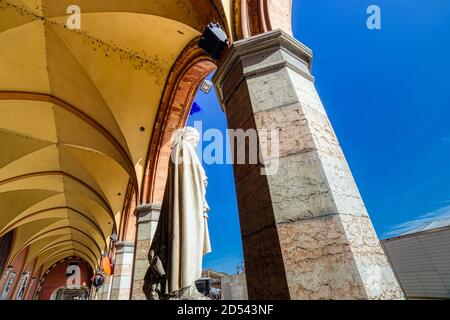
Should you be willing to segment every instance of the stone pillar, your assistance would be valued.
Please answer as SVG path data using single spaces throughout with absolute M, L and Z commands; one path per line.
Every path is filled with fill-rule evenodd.
M 99 294 L 99 300 L 110 300 L 111 292 L 111 288 L 113 276 L 111 276 L 105 275 L 105 281 L 101 288 L 101 290 Z
M 231 129 L 256 129 L 260 138 L 264 129 L 276 129 L 280 136 L 279 148 L 279 162 L 279 168 L 276 174 L 265 176 L 261 174 L 262 164 L 235 165 L 234 170 L 245 259 L 249 299 L 402 299 L 403 294 L 384 254 L 354 180 L 314 85 L 311 69 L 312 54 L 310 50 L 292 37 L 281 31 L 277 30 L 236 42 L 220 62 L 214 81 Z
M 115 263 L 113 283 L 112 285 L 111 300 L 130 300 L 133 267 L 134 249 L 134 243 L 130 242 L 116 242 L 115 246 L 116 250 L 115 257 Z
M 133 300 L 145 300 L 146 298 L 142 289 L 144 282 L 144 277 L 149 265 L 148 258 L 148 254 L 157 225 L 161 208 L 161 204 L 144 204 L 146 205 L 141 205 L 136 208 L 136 215 L 137 219 L 135 255 L 133 280 L 131 296 Z

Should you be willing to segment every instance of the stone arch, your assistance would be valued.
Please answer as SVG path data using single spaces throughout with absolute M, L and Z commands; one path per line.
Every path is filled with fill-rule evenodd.
M 185 124 L 193 101 L 198 88 L 207 75 L 211 73 L 216 67 L 215 61 L 204 53 L 197 45 L 199 39 L 197 38 L 188 44 L 172 68 L 161 101 L 150 144 L 145 170 L 142 192 L 140 196 L 140 203 L 157 203 L 162 202 L 165 182 L 167 174 L 167 165 L 170 153 L 170 142 L 173 132 L 180 128 Z
M 121 241 L 125 241 L 134 242 L 136 234 L 136 218 L 134 213 L 136 208 L 138 199 L 136 190 L 131 182 L 130 183 L 126 192 L 124 206 L 121 215 L 123 218 L 119 226 L 118 232 L 118 236 Z
M 176 130 L 184 126 L 187 120 L 191 106 L 200 85 L 203 81 L 216 67 L 216 62 L 197 46 L 199 38 L 195 38 L 187 45 L 171 69 L 160 104 L 149 147 L 145 168 L 142 192 L 139 196 L 140 206 L 136 207 L 137 231 L 137 238 L 135 244 L 134 271 L 132 294 L 132 299 L 144 299 L 142 288 L 143 280 L 148 264 L 147 255 L 159 216 L 159 209 L 163 198 L 167 175 L 171 147 L 170 143 L 172 135 Z
M 236 40 L 243 39 L 262 33 L 268 32 L 273 30 L 280 29 L 289 34 L 292 35 L 292 28 L 291 24 L 292 16 L 292 0 L 235 0 L 234 21 L 234 31 Z

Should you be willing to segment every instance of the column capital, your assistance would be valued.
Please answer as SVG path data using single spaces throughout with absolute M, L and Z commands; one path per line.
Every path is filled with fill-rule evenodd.
M 138 224 L 146 222 L 157 222 L 159 219 L 159 217 L 161 209 L 161 204 L 156 203 L 154 204 L 144 204 L 137 206 L 136 211 L 135 209 L 135 214 L 137 218 L 137 222 Z
M 115 243 L 116 253 L 117 254 L 127 253 L 131 253 L 134 252 L 134 246 L 135 246 L 134 242 L 124 241 L 119 241 Z
M 225 104 L 230 97 L 229 93 L 245 79 L 265 72 L 269 72 L 287 67 L 302 75 L 310 81 L 314 81 L 314 77 L 311 74 L 313 51 L 290 35 L 281 30 L 275 30 L 234 42 L 220 62 L 216 73 L 213 80 L 215 84 L 220 100 Z

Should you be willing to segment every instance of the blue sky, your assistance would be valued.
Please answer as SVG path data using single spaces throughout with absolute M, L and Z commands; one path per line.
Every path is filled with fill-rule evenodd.
M 293 24 L 295 37 L 314 51 L 313 73 L 316 78 L 316 86 L 341 144 L 379 237 L 384 238 L 404 231 L 428 218 L 450 217 L 450 1 L 446 0 L 339 0 L 293 0 Z M 214 252 L 205 258 L 204 266 L 231 273 L 235 272 L 237 264 L 243 260 L 232 168 L 226 165 L 205 165 L 209 177 L 208 200 L 211 208 L 210 227 Z M 196 99 L 203 110 L 190 118 L 188 124 L 202 120 L 204 128 L 226 129 L 226 117 L 221 111 L 214 93 L 207 94 L 199 93 Z M 372 4 L 380 5 L 382 17 L 382 30 L 369 30 L 366 26 L 366 8 Z

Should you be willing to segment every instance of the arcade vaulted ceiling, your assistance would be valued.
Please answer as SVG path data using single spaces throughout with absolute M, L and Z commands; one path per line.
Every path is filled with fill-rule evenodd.
M 213 16 L 228 16 L 229 1 L 196 0 L 0 0 L 0 236 L 15 229 L 15 238 L 11 260 L 23 249 L 28 248 L 27 263 L 37 258 L 37 268 L 43 266 L 44 271 L 56 261 L 70 255 L 80 256 L 94 267 L 106 246 L 109 236 L 119 226 L 127 187 L 130 183 L 140 188 L 151 134 L 162 93 L 171 67 L 185 46 L 200 33 Z M 66 28 L 67 8 L 72 4 L 78 5 L 82 11 L 80 31 Z

